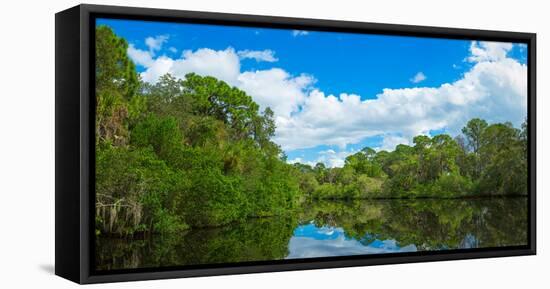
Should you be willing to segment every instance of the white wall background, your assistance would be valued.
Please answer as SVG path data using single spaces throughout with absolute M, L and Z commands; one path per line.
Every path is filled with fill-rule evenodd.
M 366 288 L 370 287 L 445 288 L 541 288 L 549 284 L 550 250 L 548 246 L 550 198 L 545 197 L 550 187 L 546 164 L 550 159 L 550 139 L 545 127 L 550 124 L 549 84 L 550 70 L 550 22 L 546 1 L 491 1 L 469 0 L 439 1 L 435 0 L 365 1 L 349 0 L 327 1 L 284 0 L 268 1 L 223 0 L 177 1 L 90 1 L 88 3 L 268 15 L 453 27 L 534 32 L 538 33 L 538 222 L 538 256 L 411 264 L 230 276 L 123 283 L 102 285 L 107 288 L 213 288 L 217 287 L 240 288 L 326 288 L 345 287 Z M 0 25 L 0 288 L 73 288 L 74 284 L 53 275 L 54 257 L 54 13 L 78 4 L 77 1 L 8 1 L 1 1 Z

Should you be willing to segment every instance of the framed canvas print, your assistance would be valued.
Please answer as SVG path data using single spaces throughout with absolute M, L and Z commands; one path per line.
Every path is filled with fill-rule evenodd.
M 535 51 L 536 34 L 213 13 L 89 5 L 82 5 L 56 13 L 56 274 L 79 283 L 90 283 L 447 260 L 535 254 Z

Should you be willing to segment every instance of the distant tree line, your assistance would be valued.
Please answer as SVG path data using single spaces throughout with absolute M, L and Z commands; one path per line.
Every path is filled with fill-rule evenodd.
M 446 134 L 441 134 L 431 137 L 423 135 L 417 136 L 413 139 L 414 146 L 398 144 L 393 152 L 377 151 L 367 147 L 345 159 L 345 165 L 341 168 L 328 168 L 321 162 L 312 167 L 304 164 L 294 164 L 302 173 L 300 177 L 300 189 L 308 196 L 315 199 L 393 198 L 419 198 L 423 197 L 448 198 L 482 196 L 527 195 L 527 127 L 525 121 L 521 129 L 514 128 L 511 123 L 498 123 L 490 125 L 482 119 L 474 118 L 468 122 L 462 130 L 462 135 L 453 138 Z
M 286 215 L 307 199 L 330 198 L 367 198 L 460 197 L 465 196 L 523 194 L 527 193 L 526 128 L 516 129 L 510 124 L 489 124 L 479 119 L 472 119 L 463 130 L 464 137 L 452 138 L 447 135 L 415 137 L 413 146 L 399 145 L 393 152 L 377 151 L 368 148 L 348 157 L 343 168 L 327 168 L 320 163 L 313 167 L 302 164 L 288 165 L 282 149 L 271 140 L 275 132 L 273 111 L 267 107 L 264 111 L 246 93 L 212 77 L 202 77 L 191 73 L 181 80 L 165 74 L 156 84 L 142 83 L 133 62 L 127 56 L 128 43 L 106 26 L 97 26 L 96 32 L 96 233 L 124 236 L 139 233 L 170 233 L 197 227 L 218 226 L 251 217 Z

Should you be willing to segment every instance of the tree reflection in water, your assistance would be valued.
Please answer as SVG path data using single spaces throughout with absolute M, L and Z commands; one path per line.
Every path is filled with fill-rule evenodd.
M 495 198 L 491 199 L 452 200 L 377 200 L 345 202 L 325 201 L 306 203 L 301 210 L 285 218 L 270 218 L 254 219 L 217 228 L 193 229 L 179 235 L 155 236 L 144 240 L 118 239 L 99 236 L 96 241 L 96 265 L 99 270 L 225 263 L 331 256 L 337 256 L 467 248 L 514 246 L 527 244 L 527 198 Z

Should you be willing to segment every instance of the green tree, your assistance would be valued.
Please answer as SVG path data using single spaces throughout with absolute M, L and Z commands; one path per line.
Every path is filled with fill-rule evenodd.
M 345 166 L 351 168 L 358 174 L 365 174 L 370 177 L 381 177 L 382 169 L 379 164 L 374 161 L 376 155 L 376 151 L 369 147 L 365 147 L 359 152 L 350 156 L 346 157 L 345 162 Z
M 131 144 L 137 147 L 151 147 L 156 154 L 161 158 L 169 162 L 174 153 L 178 153 L 177 149 L 181 147 L 183 138 L 177 122 L 174 117 L 160 117 L 153 115 L 149 115 L 134 127 L 131 133 Z
M 482 137 L 484 132 L 488 125 L 486 121 L 478 118 L 473 118 L 475 119 L 470 120 L 462 130 L 462 132 L 466 137 L 469 145 L 472 151 L 477 154 L 482 144 Z
M 109 141 L 115 144 L 121 145 L 126 143 L 128 135 L 128 125 L 127 120 L 129 112 L 127 103 L 136 95 L 139 84 L 139 80 L 133 63 L 127 55 L 127 42 L 122 38 L 116 36 L 110 28 L 106 26 L 100 26 L 96 28 L 96 53 L 95 57 L 96 61 L 95 73 L 96 105 L 96 133 L 98 141 Z
M 478 178 L 483 170 L 483 163 L 480 158 L 479 153 L 480 148 L 483 144 L 483 135 L 488 125 L 486 121 L 478 118 L 473 118 L 475 119 L 470 120 L 462 130 L 462 132 L 466 138 L 468 145 L 470 149 L 473 153 L 471 159 L 474 164 L 474 168 L 471 174 L 474 178 Z
M 484 132 L 482 138 L 483 142 L 480 148 L 480 158 L 482 162 L 486 164 L 481 174 L 479 184 L 480 191 L 485 194 L 497 195 L 512 194 L 527 194 L 527 161 L 525 153 L 525 144 L 521 139 L 521 131 L 513 127 L 511 123 L 499 123 L 490 125 Z

